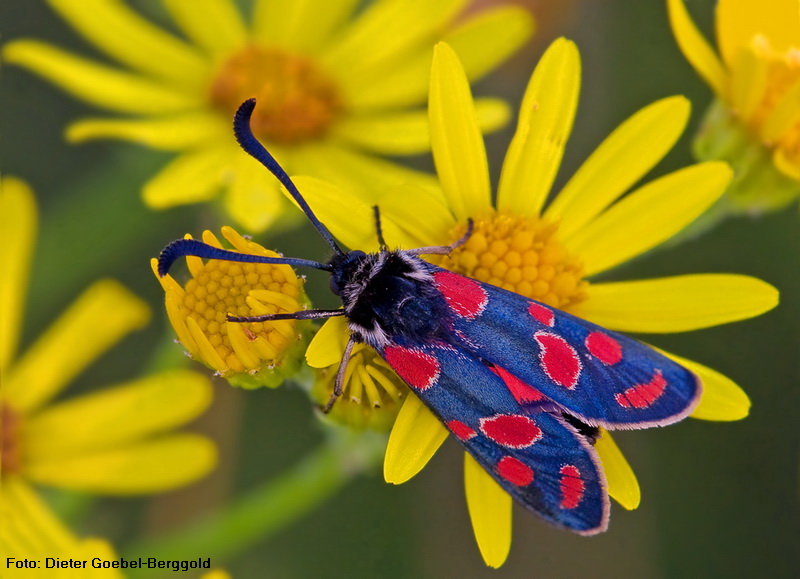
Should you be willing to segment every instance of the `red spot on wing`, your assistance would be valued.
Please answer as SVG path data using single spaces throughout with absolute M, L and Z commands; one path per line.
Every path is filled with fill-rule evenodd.
M 501 378 L 518 403 L 521 404 L 535 402 L 545 399 L 545 396 L 539 391 L 502 368 L 497 366 L 493 366 L 489 369 Z
M 536 302 L 531 302 L 529 306 L 528 313 L 539 322 L 552 328 L 554 324 L 554 314 L 552 310 L 543 305 Z
M 479 282 L 448 271 L 442 271 L 434 274 L 434 282 L 448 304 L 458 315 L 470 319 L 474 319 L 483 312 L 488 302 L 488 295 Z
M 560 470 L 561 477 L 560 480 L 561 499 L 560 506 L 564 509 L 574 509 L 579 505 L 584 495 L 585 488 L 585 484 L 581 477 L 580 469 L 573 465 L 565 465 Z
M 534 478 L 534 473 L 532 469 L 516 458 L 509 456 L 504 456 L 497 464 L 497 471 L 500 476 L 509 482 L 517 486 L 525 486 L 531 483 Z
M 620 344 L 612 337 L 602 332 L 596 331 L 589 334 L 585 340 L 585 344 L 591 355 L 606 365 L 613 365 L 619 362 L 622 358 L 622 350 Z
M 535 332 L 534 337 L 541 347 L 540 360 L 541 367 L 550 379 L 557 384 L 569 389 L 574 389 L 577 384 L 582 367 L 580 360 L 574 348 L 562 337 L 552 333 L 540 332 Z
M 542 437 L 542 431 L 530 417 L 523 415 L 496 414 L 498 415 L 480 419 L 480 430 L 490 439 L 500 445 L 511 448 L 524 448 L 530 446 Z
M 436 383 L 440 372 L 440 365 L 436 358 L 419 350 L 410 349 L 398 346 L 389 346 L 384 349 L 383 355 L 386 361 L 408 385 L 418 390 L 424 390 Z
M 446 425 L 451 432 L 459 439 L 463 441 L 469 440 L 477 435 L 476 431 L 460 421 L 456 420 L 450 420 Z
M 652 405 L 663 393 L 667 385 L 667 381 L 663 376 L 660 370 L 656 370 L 652 380 L 648 383 L 636 385 L 625 390 L 624 392 L 616 394 L 615 398 L 619 405 L 623 407 L 646 408 Z

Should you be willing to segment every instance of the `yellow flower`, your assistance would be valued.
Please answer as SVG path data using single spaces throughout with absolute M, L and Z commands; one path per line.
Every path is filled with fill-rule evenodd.
M 79 579 L 85 577 L 108 579 L 120 579 L 125 576 L 122 565 L 132 561 L 124 561 L 106 540 L 95 538 L 79 539 L 56 517 L 31 488 L 17 477 L 3 481 L 3 501 L 0 506 L 3 524 L 0 536 L 0 550 L 3 554 L 4 569 L 15 569 L 14 576 L 26 576 L 33 577 L 37 574 L 56 579 Z M 219 569 L 214 569 L 201 575 L 202 579 L 229 579 L 230 575 Z M 47 569 L 38 572 L 32 569 Z
M 371 347 L 356 343 L 351 354 L 351 360 L 346 369 L 342 395 L 328 412 L 329 418 L 353 428 L 367 428 L 383 432 L 390 428 L 409 391 L 407 386 L 378 354 Z M 308 348 L 306 358 L 311 366 L 319 369 L 319 374 L 312 388 L 311 395 L 314 401 L 324 407 L 330 399 L 339 366 L 349 335 L 344 317 L 333 317 L 323 325 Z
M 0 280 L 0 377 L 3 383 L 0 404 L 3 485 L 0 494 L 6 507 L 12 509 L 14 498 L 6 492 L 14 485 L 38 484 L 93 493 L 130 494 L 161 492 L 185 485 L 205 475 L 215 464 L 215 448 L 207 438 L 193 434 L 168 432 L 198 416 L 211 402 L 211 385 L 203 375 L 183 370 L 165 371 L 71 399 L 50 403 L 79 372 L 128 333 L 144 325 L 151 315 L 145 304 L 114 280 L 102 280 L 89 287 L 21 357 L 16 354 L 28 272 L 36 230 L 36 208 L 32 193 L 24 183 L 14 178 L 3 178 L 0 190 L 0 215 L 5 240 L 0 250 L 4 274 Z
M 151 24 L 117 0 L 49 0 L 50 5 L 85 38 L 125 68 L 121 69 L 94 62 L 38 40 L 22 39 L 9 42 L 1 52 L 6 62 L 26 67 L 87 102 L 131 117 L 78 120 L 66 130 L 71 142 L 110 136 L 181 154 L 143 187 L 143 197 L 149 207 L 160 209 L 182 204 L 208 201 L 224 189 L 226 210 L 243 227 L 254 232 L 268 228 L 289 208 L 275 180 L 237 148 L 230 136 L 232 114 L 245 98 L 257 97 L 259 105 L 253 120 L 253 128 L 289 173 L 299 170 L 363 191 L 407 180 L 428 187 L 436 187 L 434 178 L 380 159 L 376 155 L 408 155 L 430 150 L 425 112 L 417 108 L 425 100 L 432 43 L 443 37 L 457 47 L 474 81 L 508 57 L 531 35 L 531 16 L 519 7 L 496 7 L 477 14 L 461 15 L 467 0 L 378 0 L 360 11 L 357 0 L 286 2 L 278 0 L 255 0 L 252 21 L 246 24 L 232 0 L 197 2 L 162 0 L 166 11 L 187 41 Z M 509 116 L 505 103 L 487 98 L 480 105 L 482 125 L 486 130 L 502 126 Z M 295 211 L 285 213 L 299 219 Z
M 95 538 L 79 539 L 53 514 L 31 487 L 18 477 L 12 477 L 3 481 L 2 495 L 3 499 L 1 506 L 3 524 L 0 539 L 0 549 L 3 553 L 5 570 L 15 569 L 17 576 L 35 576 L 37 572 L 23 565 L 37 564 L 41 575 L 58 579 L 77 579 L 88 576 L 109 579 L 123 578 L 123 574 L 115 568 L 98 569 L 69 567 L 56 567 L 46 568 L 46 557 L 61 562 L 74 560 L 89 561 L 96 557 L 106 560 L 116 560 L 116 554 L 108 542 Z
M 695 143 L 695 152 L 700 159 L 722 159 L 730 162 L 737 173 L 722 208 L 735 213 L 757 213 L 783 208 L 800 195 L 800 110 L 797 105 L 800 94 L 800 7 L 796 0 L 718 0 L 715 19 L 718 56 L 695 27 L 682 0 L 667 0 L 672 29 L 681 50 L 700 76 L 708 83 L 717 97 L 707 113 Z
M 205 263 L 198 257 L 189 256 L 186 261 L 192 277 L 182 288 L 171 275 L 159 277 L 156 258 L 151 260 L 152 271 L 164 289 L 167 314 L 181 342 L 191 357 L 205 364 L 234 385 L 247 388 L 262 386 L 277 387 L 285 377 L 297 372 L 306 342 L 305 337 L 308 322 L 297 320 L 251 323 L 227 322 L 227 315 L 247 317 L 279 313 L 291 313 L 305 308 L 308 303 L 302 288 L 302 282 L 289 265 L 256 264 L 211 260 Z M 222 234 L 238 252 L 273 257 L 279 255 L 241 236 L 233 228 L 222 227 Z M 222 249 L 218 239 L 208 230 L 201 236 L 205 243 Z
M 580 60 L 575 44 L 560 38 L 548 49 L 533 74 L 522 102 L 517 130 L 507 153 L 500 178 L 496 207 L 492 207 L 488 163 L 469 88 L 456 54 L 444 43 L 437 45 L 432 69 L 429 108 L 433 152 L 445 199 L 409 187 L 389 192 L 379 201 L 385 238 L 393 245 L 417 247 L 447 245 L 462 237 L 469 217 L 475 222 L 470 239 L 442 261 L 445 267 L 555 306 L 612 330 L 651 333 L 688 331 L 757 316 L 777 305 L 777 290 L 760 280 L 740 275 L 689 275 L 625 282 L 589 282 L 589 278 L 642 254 L 673 236 L 704 212 L 724 192 L 732 171 L 722 162 L 701 163 L 670 173 L 623 195 L 663 157 L 681 134 L 689 115 L 689 103 L 682 97 L 666 98 L 640 110 L 616 129 L 597 149 L 544 209 L 570 133 L 579 94 Z M 467 501 L 477 541 L 487 564 L 496 567 L 504 563 L 511 541 L 511 497 L 467 454 L 465 472 Z M 385 480 L 398 484 L 408 480 L 424 466 L 447 436 L 444 426 L 413 396 L 407 397 L 390 435 L 384 466 Z M 377 243 L 369 201 L 312 178 L 294 179 L 319 218 L 348 246 L 375 250 Z M 749 414 L 749 399 L 731 380 L 700 364 L 668 354 L 701 378 L 705 394 L 692 416 L 709 420 L 737 420 Z M 637 508 L 640 496 L 637 480 L 610 436 L 604 431 L 595 445 L 603 463 L 609 494 L 627 509 Z M 308 359 L 312 366 L 332 363 L 341 350 L 341 339 L 333 341 L 324 326 L 309 348 Z

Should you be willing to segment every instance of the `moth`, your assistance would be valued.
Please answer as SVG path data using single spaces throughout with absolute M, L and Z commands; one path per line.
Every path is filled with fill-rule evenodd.
M 342 299 L 342 310 L 303 310 L 294 313 L 247 317 L 227 317 L 231 322 L 249 322 L 346 316 L 350 333 L 331 397 L 324 410 L 329 410 L 341 394 L 348 361 L 355 343 L 365 343 L 376 350 L 474 458 L 519 503 L 553 525 L 587 536 L 607 529 L 610 502 L 605 477 L 594 445 L 602 429 L 640 429 L 670 424 L 685 418 L 698 403 L 702 388 L 696 375 L 644 344 L 518 294 L 442 269 L 423 259 L 423 255 L 448 253 L 469 239 L 471 223 L 465 236 L 450 246 L 391 250 L 382 235 L 379 212 L 375 207 L 376 227 L 380 248 L 377 252 L 344 251 L 316 216 L 285 171 L 253 135 L 249 122 L 256 99 L 243 102 L 234 119 L 234 133 L 241 147 L 263 165 L 280 181 L 333 251 L 332 257 L 325 263 L 301 259 L 247 255 L 212 247 L 196 240 L 179 239 L 166 246 L 158 259 L 158 272 L 163 277 L 178 257 L 191 256 L 212 259 L 309 267 L 330 273 L 330 289 Z

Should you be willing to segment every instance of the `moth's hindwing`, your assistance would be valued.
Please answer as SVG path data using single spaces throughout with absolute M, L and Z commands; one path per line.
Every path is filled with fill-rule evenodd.
M 380 351 L 383 357 L 481 465 L 518 502 L 554 525 L 584 534 L 592 534 L 603 531 L 607 526 L 609 504 L 604 477 L 596 452 L 589 442 L 560 416 L 543 411 L 530 412 L 521 406 L 505 385 L 499 374 L 473 355 L 444 343 L 424 344 L 403 344 L 393 343 Z

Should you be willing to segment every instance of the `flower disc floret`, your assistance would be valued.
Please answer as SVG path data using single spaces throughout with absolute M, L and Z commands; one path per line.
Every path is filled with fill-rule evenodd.
M 561 309 L 568 309 L 586 299 L 588 282 L 584 280 L 583 266 L 579 259 L 569 253 L 557 239 L 558 223 L 534 217 L 530 218 L 500 213 L 493 213 L 474 221 L 473 231 L 467 242 L 441 261 L 442 266 L 453 271 L 537 300 Z M 462 225 L 454 229 L 453 240 L 460 238 L 466 228 Z

